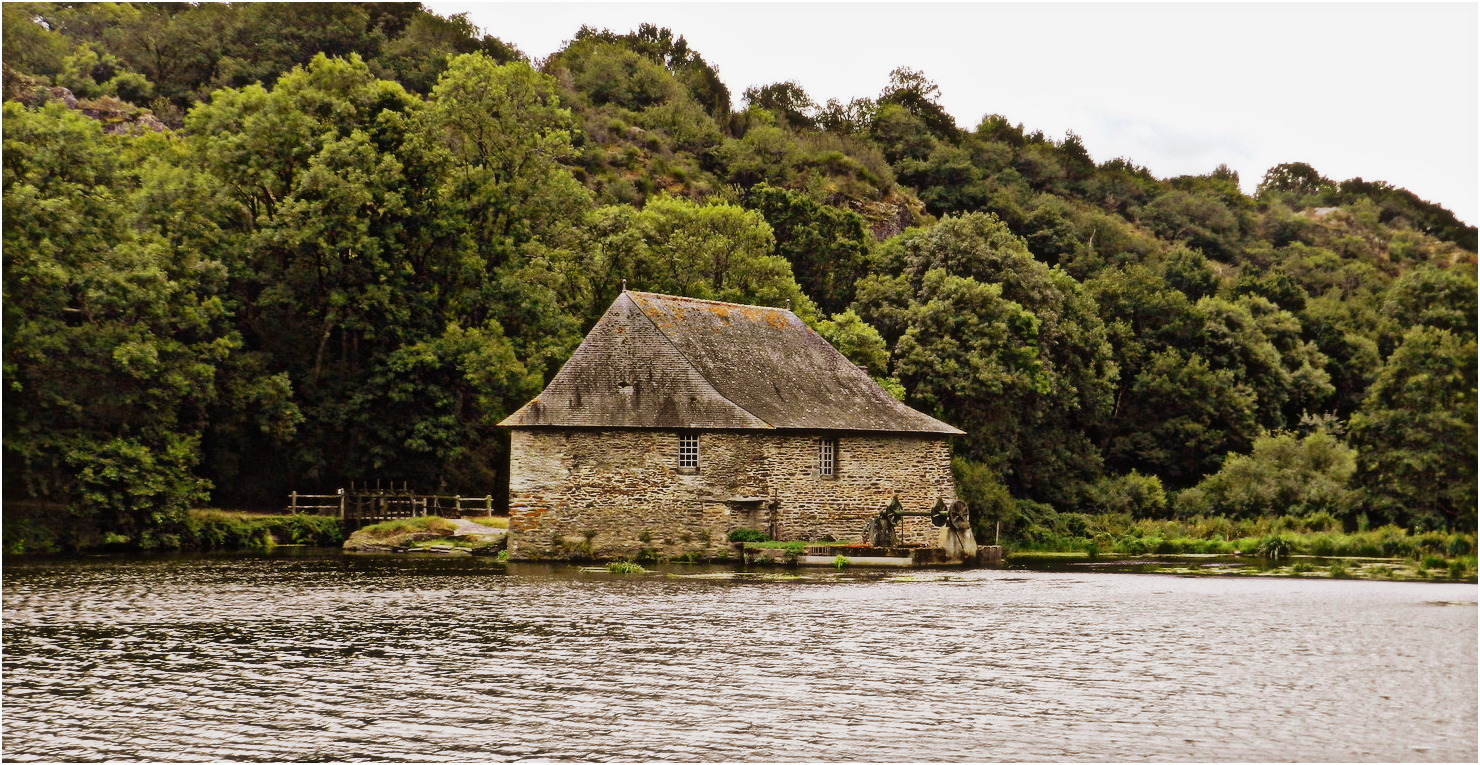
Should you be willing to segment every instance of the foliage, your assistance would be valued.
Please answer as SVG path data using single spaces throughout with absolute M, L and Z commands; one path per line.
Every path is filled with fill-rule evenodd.
M 814 314 L 813 305 L 793 279 L 789 263 L 771 253 L 775 242 L 770 228 L 758 213 L 718 201 L 703 205 L 672 197 L 658 197 L 639 210 L 622 206 L 597 209 L 591 225 L 600 235 L 594 266 L 608 292 L 625 280 L 634 289 L 741 303 L 790 307 L 805 318 Z
M 338 545 L 344 541 L 344 532 L 338 519 L 331 516 L 301 514 L 291 515 L 267 515 L 206 510 L 192 510 L 187 517 L 183 534 L 184 546 L 189 549 L 220 550 L 250 549 L 285 544 L 295 544 L 326 547 Z
M 1129 514 L 1135 517 L 1161 517 L 1168 507 L 1168 499 L 1160 480 L 1155 476 L 1147 476 L 1133 470 L 1129 474 L 1115 476 L 1107 475 L 1089 485 L 1085 505 L 1100 512 Z
M 772 230 L 775 242 L 775 251 L 789 262 L 801 289 L 816 301 L 822 310 L 831 313 L 842 311 L 852 302 L 854 285 L 866 272 L 871 243 L 863 218 L 856 213 L 820 203 L 800 193 L 761 184 L 748 191 L 744 204 L 760 212 Z
M 769 535 L 759 530 L 743 528 L 737 528 L 728 533 L 728 540 L 732 543 L 767 542 L 771 541 Z
M 1178 512 L 1191 515 L 1221 515 L 1238 518 L 1260 515 L 1304 515 L 1316 512 L 1328 513 L 1337 518 L 1350 518 L 1355 510 L 1356 495 L 1350 485 L 1356 466 L 1355 451 L 1327 432 L 1317 432 L 1301 437 L 1288 433 L 1269 434 L 1256 439 L 1249 455 L 1230 453 L 1219 470 L 1177 496 Z
M 1445 329 L 1419 326 L 1407 331 L 1401 344 L 1382 367 L 1361 408 L 1351 419 L 1352 439 L 1359 452 L 1357 483 L 1366 490 L 1369 515 L 1436 528 L 1471 528 L 1476 522 L 1476 348 L 1473 334 L 1466 338 Z
M 856 310 L 894 344 L 894 371 L 909 392 L 909 400 L 969 431 L 961 452 L 967 458 L 990 461 L 1015 493 L 1068 503 L 1064 490 L 1099 468 L 1099 452 L 1084 434 L 1108 412 L 1115 371 L 1103 328 L 1091 301 L 1073 277 L 1033 259 L 1025 244 L 992 215 L 974 214 L 946 220 L 929 229 L 913 229 L 885 243 L 880 254 L 887 276 L 869 276 L 860 282 Z
M 507 444 L 495 424 L 541 389 L 626 281 L 632 288 L 791 308 L 892 393 L 964 430 L 953 466 L 960 493 L 977 511 L 979 538 L 1001 525 L 1018 543 L 1146 550 L 1226 547 L 1287 532 L 1273 525 L 1321 513 L 1357 535 L 1387 523 L 1421 530 L 1475 526 L 1475 230 L 1442 207 L 1380 181 L 1330 179 L 1299 161 L 1271 167 L 1251 197 L 1228 168 L 1162 180 L 1124 156 L 1097 163 L 1077 134 L 1049 137 L 992 114 L 965 130 L 940 106 L 940 88 L 921 71 L 897 67 L 875 97 L 819 103 L 791 79 L 746 90 L 739 114 L 716 68 L 674 31 L 646 24 L 626 33 L 581 27 L 563 48 L 537 64 L 460 16 L 442 17 L 413 4 L 7 3 L 4 8 L 4 498 L 56 508 L 77 532 L 54 546 L 77 549 L 91 535 L 159 549 L 194 545 L 187 508 L 205 498 L 235 506 L 278 506 L 285 492 L 397 471 L 443 490 L 501 494 Z M 1205 523 L 1264 524 L 1214 538 L 1162 527 L 1127 536 L 1105 524 L 1166 522 L 1170 506 Z
M 99 517 L 105 531 L 132 537 L 155 528 L 174 534 L 186 508 L 210 486 L 194 475 L 207 410 L 216 402 L 229 356 L 240 347 L 220 296 L 221 264 L 193 252 L 177 252 L 161 234 L 136 225 L 148 182 L 125 171 L 123 156 L 94 122 L 55 104 L 31 112 L 10 101 L 5 106 L 4 227 L 5 242 L 4 333 L 6 467 L 30 496 L 67 500 L 73 514 Z

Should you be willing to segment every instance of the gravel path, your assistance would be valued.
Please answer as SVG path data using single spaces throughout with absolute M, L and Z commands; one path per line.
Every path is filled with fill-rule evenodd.
M 507 533 L 507 529 L 499 529 L 490 527 L 465 519 L 455 519 L 449 518 L 448 520 L 458 525 L 453 535 L 461 536 L 468 535 L 499 536 Z

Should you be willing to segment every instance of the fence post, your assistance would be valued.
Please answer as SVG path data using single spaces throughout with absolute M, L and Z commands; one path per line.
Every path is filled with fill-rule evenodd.
M 461 501 L 462 499 L 460 495 L 456 495 L 454 498 L 454 511 L 457 517 L 461 517 L 462 515 Z
M 492 515 L 492 498 L 491 494 L 485 497 L 485 501 L 486 505 L 485 510 L 485 515 L 491 517 Z
M 297 496 L 298 496 L 296 491 L 292 491 L 290 494 L 290 514 L 297 514 Z
M 339 499 L 339 519 L 344 520 L 346 516 L 346 489 L 342 487 L 338 489 Z

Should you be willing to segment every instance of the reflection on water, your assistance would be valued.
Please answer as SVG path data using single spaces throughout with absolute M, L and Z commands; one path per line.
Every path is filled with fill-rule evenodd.
M 672 567 L 673 576 L 613 576 L 566 567 L 500 566 L 486 560 L 326 555 L 7 563 L 4 573 L 4 760 L 543 760 L 814 761 L 1148 760 L 1475 761 L 1477 753 L 1476 588 L 1472 585 L 1210 578 L 1006 571 L 844 573 L 804 570 L 801 576 L 734 576 L 721 569 Z

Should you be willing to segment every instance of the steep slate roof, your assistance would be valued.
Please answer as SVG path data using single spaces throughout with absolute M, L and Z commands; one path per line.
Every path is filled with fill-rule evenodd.
M 584 427 L 825 430 L 926 433 L 961 435 L 962 431 L 912 409 L 893 398 L 789 310 L 628 291 L 619 296 L 543 392 L 501 423 L 505 427 Z

